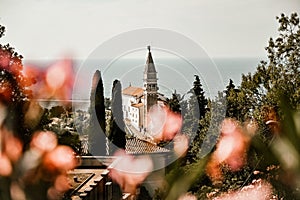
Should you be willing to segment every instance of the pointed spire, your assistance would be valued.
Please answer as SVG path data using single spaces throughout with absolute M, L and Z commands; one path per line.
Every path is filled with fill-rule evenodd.
M 147 46 L 148 52 L 148 56 L 146 64 L 154 63 L 153 60 L 151 52 L 151 47 L 149 46 L 151 45 Z

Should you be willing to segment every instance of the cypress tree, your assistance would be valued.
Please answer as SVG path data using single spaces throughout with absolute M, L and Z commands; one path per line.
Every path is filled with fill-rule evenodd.
M 100 77 L 96 88 L 95 97 L 95 108 L 97 119 L 100 125 L 100 126 L 104 133 L 105 133 L 105 108 L 104 91 L 103 83 L 102 79 L 101 74 L 98 70 L 96 72 L 98 73 Z
M 112 151 L 115 151 L 116 146 L 117 147 L 123 149 L 125 149 L 126 141 L 125 134 L 126 136 L 125 129 L 125 124 L 123 118 L 122 103 L 121 88 L 121 84 L 119 80 L 114 80 L 113 84 L 112 93 L 112 98 L 111 107 L 112 111 L 110 125 L 110 131 L 109 138 L 114 145 L 115 145 Z
M 96 70 L 94 74 L 92 82 L 92 86 L 90 98 L 90 110 L 89 108 L 90 116 L 89 136 L 90 152 L 94 155 L 106 155 L 106 144 L 105 123 L 105 115 L 104 96 L 104 92 L 103 83 L 100 71 Z

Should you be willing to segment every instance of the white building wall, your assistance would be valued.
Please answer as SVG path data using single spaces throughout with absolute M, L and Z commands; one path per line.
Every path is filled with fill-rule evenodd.
M 133 102 L 134 103 L 138 103 L 136 98 L 132 96 L 126 95 L 122 95 L 122 103 L 123 115 L 124 119 L 130 121 L 132 126 L 137 130 L 140 130 L 140 113 L 139 108 L 131 106 Z
M 129 119 L 130 121 L 130 113 L 131 101 L 130 103 L 131 96 L 126 95 L 122 95 L 122 101 L 123 115 L 124 119 Z
M 139 129 L 139 109 L 135 107 L 131 107 L 132 110 L 131 115 L 132 113 L 131 123 L 138 131 Z

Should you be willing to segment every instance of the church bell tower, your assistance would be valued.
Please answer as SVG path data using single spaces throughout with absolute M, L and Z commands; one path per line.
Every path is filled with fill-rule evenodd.
M 158 89 L 157 82 L 157 74 L 153 60 L 150 46 L 148 46 L 148 55 L 147 60 L 145 66 L 143 82 L 144 95 L 145 99 L 145 107 L 146 111 L 150 111 L 149 110 L 153 105 L 157 104 L 157 92 L 159 88 Z

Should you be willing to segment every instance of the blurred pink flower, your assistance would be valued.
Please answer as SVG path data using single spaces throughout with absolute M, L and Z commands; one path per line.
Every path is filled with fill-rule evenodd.
M 110 170 L 110 174 L 111 178 L 119 184 L 122 189 L 123 192 L 127 192 L 132 194 L 136 194 L 136 189 L 140 183 L 141 184 L 144 181 L 150 172 L 152 172 L 153 166 L 152 159 L 148 156 L 142 155 L 144 156 L 137 156 L 135 157 L 131 155 L 126 154 L 124 151 L 118 151 L 115 155 L 117 158 L 114 163 L 109 170 Z
M 187 194 L 182 195 L 177 199 L 179 200 L 197 200 L 197 197 L 194 195 L 189 193 L 185 193 Z
M 13 133 L 7 130 L 3 123 L 3 121 L 8 113 L 5 105 L 12 102 L 13 95 L 20 95 L 14 91 L 15 87 L 25 88 L 21 91 L 30 99 L 30 103 L 23 107 L 19 112 L 24 114 L 24 123 L 29 129 L 31 125 L 35 126 L 40 121 L 43 111 L 39 105 L 33 99 L 56 99 L 60 100 L 69 99 L 72 93 L 74 78 L 74 73 L 71 60 L 66 59 L 56 62 L 47 69 L 31 67 L 23 68 L 21 57 L 17 56 L 6 49 L 0 48 L 0 66 L 5 76 L 5 71 L 11 74 L 16 82 L 10 82 L 9 80 L 3 79 L 0 89 L 0 123 L 1 127 L 0 132 L 0 176 L 12 176 L 13 183 L 9 181 L 12 199 L 25 199 L 25 194 L 23 190 L 29 185 L 39 183 L 41 180 L 49 182 L 48 195 L 49 199 L 59 199 L 65 191 L 69 189 L 69 185 L 66 173 L 69 170 L 74 169 L 77 164 L 74 151 L 69 147 L 58 144 L 56 134 L 48 131 L 42 131 L 34 133 L 28 150 L 27 144 L 25 149 L 21 140 L 15 136 L 23 133 Z M 30 89 L 33 89 L 34 96 L 32 96 Z M 12 124 L 18 126 L 21 124 Z M 35 85 L 31 84 L 38 83 Z
M 7 50 L 2 49 L 4 48 L 0 48 L 0 67 L 6 69 L 8 68 L 10 62 L 11 56 L 12 58 L 12 53 L 11 53 Z
M 12 162 L 16 162 L 21 156 L 23 148 L 23 145 L 20 140 L 15 137 L 11 135 L 9 135 L 4 139 L 5 145 L 5 149 L 4 151 L 7 156 Z
M 11 85 L 8 81 L 3 80 L 1 83 L 0 92 L 0 98 L 1 102 L 10 102 L 12 98 L 12 93 L 13 91 Z
M 73 68 L 73 62 L 69 59 L 64 59 L 59 61 L 58 61 L 48 67 L 46 70 L 44 69 L 32 66 L 27 66 L 24 71 L 27 76 L 28 74 L 28 80 L 36 80 L 36 84 L 32 86 L 33 91 L 33 95 L 35 99 L 52 99 L 65 100 L 71 98 L 74 80 L 75 74 Z
M 26 195 L 21 186 L 18 182 L 12 182 L 10 188 L 10 195 L 11 193 L 12 200 L 26 200 Z
M 55 189 L 54 187 L 50 187 L 47 191 L 47 199 L 50 200 L 57 200 L 62 199 L 63 194 Z
M 248 136 L 249 135 L 251 137 L 252 137 L 257 133 L 258 127 L 257 121 L 254 119 L 249 119 L 251 120 L 246 120 L 248 121 L 244 122 L 244 125 L 243 125 Z
M 74 74 L 71 60 L 67 59 L 65 59 L 55 63 L 47 69 L 46 76 L 46 82 L 50 92 L 51 90 L 53 94 L 53 95 L 58 97 L 62 99 L 69 99 L 70 96 L 73 88 L 74 76 Z
M 242 189 L 237 191 L 229 192 L 218 197 L 214 198 L 214 200 L 246 200 L 250 199 L 261 200 L 267 200 L 274 199 L 274 197 L 272 194 L 272 189 L 273 191 L 271 184 L 265 181 L 259 180 L 255 180 L 251 185 L 243 187 Z
M 62 193 L 70 189 L 71 188 L 70 181 L 67 175 L 68 174 L 64 174 L 57 176 L 55 181 L 54 183 L 54 187 L 57 191 Z
M 174 150 L 177 156 L 180 157 L 184 156 L 186 153 L 188 149 L 189 141 L 187 136 L 182 134 L 177 134 L 174 138 Z
M 53 150 L 57 145 L 57 138 L 55 134 L 55 133 L 48 131 L 40 131 L 42 132 L 38 132 L 34 133 L 33 137 L 32 138 L 31 143 L 30 145 L 32 149 L 36 149 L 40 151 L 42 153 Z
M 74 151 L 69 147 L 68 146 L 60 145 L 56 147 L 51 151 L 48 152 L 47 151 L 43 160 L 43 164 L 45 168 L 51 172 L 58 172 L 63 173 L 68 170 L 74 169 L 76 167 L 77 163 L 77 162 Z
M 0 152 L 0 176 L 7 176 L 11 175 L 13 168 L 12 170 L 12 165 L 10 161 L 6 155 Z
M 233 119 L 226 119 L 222 122 L 221 129 L 221 134 L 215 150 L 212 155 L 210 161 L 207 166 L 207 173 L 213 180 L 218 181 L 222 179 L 222 174 L 220 169 L 221 165 L 225 165 L 229 167 L 229 169 L 233 171 L 237 171 L 241 169 L 246 163 L 247 157 L 247 152 L 250 141 L 250 137 L 245 133 L 245 129 L 241 126 L 239 122 Z
M 9 131 L 4 127 L 2 127 L 2 128 L 0 131 L 0 154 L 2 154 L 9 159 L 10 162 L 14 163 L 21 157 L 23 148 L 23 145 L 21 141 L 13 135 L 13 133 Z
M 173 139 L 177 133 L 179 133 L 181 129 L 182 123 L 182 119 L 180 114 L 173 113 L 173 112 L 168 109 L 168 107 L 159 105 L 155 105 L 150 108 L 148 115 L 148 128 L 151 135 L 154 139 L 156 141 L 169 141 Z

